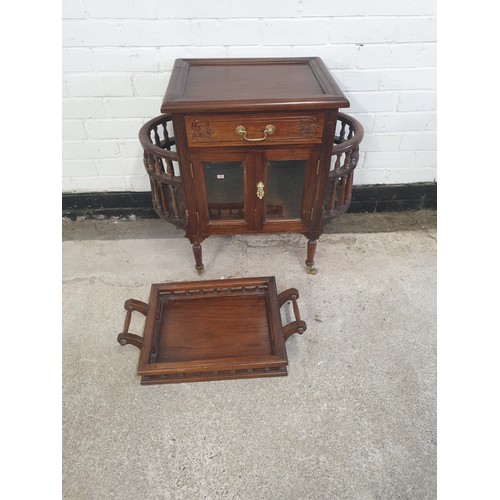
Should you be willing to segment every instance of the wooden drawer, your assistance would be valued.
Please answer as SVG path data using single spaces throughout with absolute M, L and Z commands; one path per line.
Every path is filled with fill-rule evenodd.
M 295 114 L 286 113 L 274 114 L 240 114 L 218 115 L 189 115 L 185 117 L 188 143 L 190 147 L 222 146 L 265 146 L 271 144 L 283 144 L 322 143 L 323 113 L 305 113 Z

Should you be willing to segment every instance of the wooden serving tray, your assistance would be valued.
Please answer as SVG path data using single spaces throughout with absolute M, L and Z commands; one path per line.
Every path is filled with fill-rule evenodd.
M 117 340 L 121 345 L 132 344 L 141 349 L 137 372 L 141 377 L 141 384 L 173 383 L 278 376 L 286 376 L 288 363 L 285 342 L 294 333 L 302 334 L 307 328 L 306 323 L 301 320 L 296 300 L 300 296 L 294 287 L 277 295 L 275 277 L 248 278 L 153 284 L 151 288 L 149 304 L 133 299 L 127 300 L 124 306 L 127 311 L 123 332 L 119 334 Z M 142 337 L 128 332 L 132 311 L 138 311 L 147 317 Z M 280 308 L 287 300 L 292 302 L 295 317 L 295 321 L 282 326 Z

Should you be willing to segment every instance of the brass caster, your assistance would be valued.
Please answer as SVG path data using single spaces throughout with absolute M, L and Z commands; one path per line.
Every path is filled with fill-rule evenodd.
M 312 266 L 308 266 L 307 269 L 307 273 L 310 274 L 314 275 L 317 274 L 318 270 L 318 269 Z
M 204 274 L 205 273 L 205 269 L 203 268 L 201 269 L 196 269 L 198 273 L 199 276 L 200 274 L 200 276 Z

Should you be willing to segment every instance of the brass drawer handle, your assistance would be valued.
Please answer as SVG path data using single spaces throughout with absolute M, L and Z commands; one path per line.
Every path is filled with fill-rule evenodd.
M 264 183 L 261 181 L 260 180 L 257 184 L 257 191 L 256 193 L 258 198 L 261 199 L 264 197 Z
M 247 132 L 244 126 L 241 125 L 236 127 L 235 131 L 237 135 L 242 136 L 246 141 L 253 142 L 257 142 L 262 141 L 266 139 L 268 135 L 272 135 L 275 131 L 275 126 L 270 124 L 265 126 L 264 133 L 264 137 L 258 138 L 248 138 L 247 136 Z

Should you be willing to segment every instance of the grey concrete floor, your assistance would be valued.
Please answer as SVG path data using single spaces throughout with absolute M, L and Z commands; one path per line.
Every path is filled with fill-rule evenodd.
M 190 245 L 181 232 L 158 220 L 97 220 L 63 221 L 63 495 L 65 499 L 387 499 L 436 499 L 436 219 L 433 211 L 396 214 L 346 214 L 319 239 L 316 255 L 318 275 L 308 275 L 303 268 L 307 240 L 301 235 L 266 235 L 210 237 L 203 244 L 206 272 L 202 279 L 275 275 L 279 291 L 295 286 L 300 291 L 299 308 L 309 328 L 302 336 L 294 335 L 287 342 L 289 377 L 149 386 L 141 386 L 136 371 L 139 351 L 133 346 L 120 347 L 115 338 L 123 327 L 125 300 L 131 298 L 147 301 L 151 283 L 197 280 Z M 144 322 L 134 315 L 130 330 L 141 334 Z M 285 322 L 291 311 L 284 309 Z

